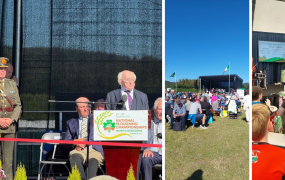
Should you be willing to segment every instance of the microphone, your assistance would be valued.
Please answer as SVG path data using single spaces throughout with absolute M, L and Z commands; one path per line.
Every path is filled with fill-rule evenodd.
M 162 133 L 158 133 L 157 136 L 159 139 L 162 139 Z
M 122 101 L 123 108 L 122 109 L 126 110 L 125 104 L 128 98 L 126 94 L 125 93 L 122 97 L 122 98 L 123 103 Z
M 122 97 L 122 100 L 119 101 L 117 106 L 116 109 L 119 110 L 126 110 L 125 103 L 127 100 L 127 96 L 125 93 Z

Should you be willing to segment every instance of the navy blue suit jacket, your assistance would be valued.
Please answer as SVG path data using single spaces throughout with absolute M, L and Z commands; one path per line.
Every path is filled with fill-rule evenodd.
M 77 118 L 73 118 L 67 121 L 66 123 L 67 123 L 66 127 L 65 140 L 71 140 L 78 139 L 79 135 L 79 117 Z M 104 154 L 103 150 L 102 145 L 92 145 L 93 149 L 94 149 L 100 152 L 104 158 Z M 90 132 L 89 141 L 93 141 L 93 125 L 91 120 Z M 93 118 L 91 114 L 89 121 L 90 119 L 92 120 Z M 69 148 L 70 149 L 72 147 L 69 147 Z M 73 145 L 69 145 L 71 146 Z
M 131 110 L 149 110 L 148 99 L 146 94 L 138 90 L 134 89 L 133 90 L 133 99 L 132 103 Z M 121 89 L 117 89 L 108 93 L 106 98 L 106 102 L 111 103 L 117 103 L 122 100 L 122 98 Z M 114 104 L 106 104 L 106 110 L 121 110 L 122 106 L 121 108 L 116 107 L 118 106 Z

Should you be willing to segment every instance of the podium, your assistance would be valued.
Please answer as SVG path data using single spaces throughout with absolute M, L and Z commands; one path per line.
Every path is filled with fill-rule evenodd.
M 148 140 L 148 131 L 151 126 L 151 111 L 143 110 L 122 111 L 120 110 L 113 110 L 109 111 L 93 111 L 94 141 L 104 141 L 120 143 L 141 143 Z M 128 173 L 132 174 L 136 179 L 138 171 L 137 170 L 138 166 L 140 167 L 139 157 L 141 152 L 141 147 L 121 146 L 108 146 L 104 145 L 103 148 L 105 158 L 106 174 L 121 180 L 127 179 Z

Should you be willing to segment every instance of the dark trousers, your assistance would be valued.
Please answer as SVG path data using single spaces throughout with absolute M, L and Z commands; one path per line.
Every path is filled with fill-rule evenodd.
M 71 167 L 72 167 L 76 164 L 79 171 L 82 179 L 86 179 L 86 173 L 84 169 L 83 162 L 84 159 L 83 159 L 82 155 L 78 154 L 73 154 L 72 156 L 71 154 L 70 161 Z M 92 159 L 89 159 L 89 164 L 88 175 L 88 179 L 89 179 L 96 176 L 98 168 L 98 160 L 94 158 L 90 158 Z
M 162 156 L 157 153 L 158 152 L 153 152 L 153 157 L 142 157 L 142 164 L 141 168 L 142 174 L 142 179 L 145 180 L 151 180 L 152 178 L 152 166 L 156 164 L 162 164 Z
M 182 120 L 182 129 L 185 129 L 185 118 L 187 117 L 184 116 L 180 116 L 174 119 L 179 119 Z M 174 120 L 173 114 L 171 117 L 171 122 L 170 126 L 173 127 Z

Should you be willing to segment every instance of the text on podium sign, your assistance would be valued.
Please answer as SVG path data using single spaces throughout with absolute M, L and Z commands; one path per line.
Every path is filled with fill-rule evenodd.
M 148 110 L 136 110 L 126 111 L 118 110 L 102 111 L 98 111 L 94 110 L 93 113 L 94 141 L 148 141 Z

